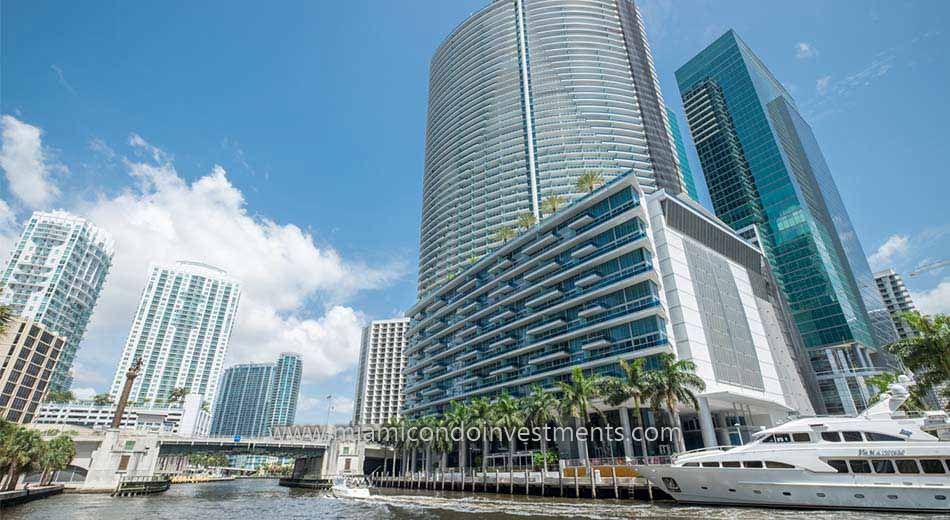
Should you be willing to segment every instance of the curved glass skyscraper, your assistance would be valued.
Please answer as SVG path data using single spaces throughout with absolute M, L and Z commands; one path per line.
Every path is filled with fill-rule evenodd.
M 529 213 L 540 219 L 543 199 L 553 195 L 573 199 L 578 178 L 587 171 L 599 172 L 608 180 L 632 169 L 646 192 L 662 188 L 675 194 L 685 190 L 641 19 L 632 0 L 497 0 L 465 21 L 443 42 L 431 60 L 418 292 L 421 298 L 461 268 L 495 247 L 495 233 L 504 226 L 515 227 L 518 214 Z

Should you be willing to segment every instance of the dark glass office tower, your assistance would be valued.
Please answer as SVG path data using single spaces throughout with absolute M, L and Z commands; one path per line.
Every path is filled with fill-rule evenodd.
M 897 337 L 892 325 L 880 316 L 886 312 L 877 290 L 865 256 L 811 128 L 801 116 L 793 98 L 735 32 L 730 30 L 675 72 L 688 121 L 717 215 L 745 236 L 759 240 L 774 270 L 811 358 L 827 410 L 831 413 L 855 413 L 866 407 L 869 395 L 864 379 L 893 362 L 879 347 Z

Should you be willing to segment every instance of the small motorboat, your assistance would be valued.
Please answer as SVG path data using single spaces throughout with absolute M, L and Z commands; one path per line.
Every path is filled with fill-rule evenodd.
M 334 497 L 339 498 L 370 498 L 369 484 L 364 477 L 352 477 L 338 476 L 332 478 L 332 483 L 331 492 Z

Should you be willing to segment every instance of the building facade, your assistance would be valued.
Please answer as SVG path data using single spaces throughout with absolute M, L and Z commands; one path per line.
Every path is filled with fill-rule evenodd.
M 673 109 L 667 108 L 667 115 L 674 147 L 678 158 L 678 164 L 684 184 L 683 188 L 688 195 L 695 201 L 700 201 L 692 171 L 689 165 L 686 143 L 683 137 L 677 117 Z
M 898 315 L 902 313 L 913 312 L 917 310 L 903 281 L 902 277 L 892 269 L 887 269 L 874 274 L 876 285 L 883 301 L 892 319 L 900 339 L 905 339 L 915 336 L 916 332 L 910 328 L 909 324 Z
M 67 344 L 65 338 L 47 331 L 43 325 L 32 320 L 22 318 L 18 318 L 7 324 L 6 332 L 0 338 L 0 398 L 0 419 L 22 424 L 31 422 L 49 390 L 52 377 L 55 372 L 55 367 Z
M 811 128 L 801 116 L 792 97 L 738 35 L 730 30 L 676 71 L 688 121 L 717 215 L 736 230 L 747 231 L 753 228 L 782 288 L 808 351 L 829 413 L 856 413 L 865 408 L 870 396 L 864 379 L 893 364 L 893 360 L 878 347 L 897 337 L 875 286 L 865 256 Z
M 72 384 L 72 364 L 110 269 L 114 252 L 113 240 L 109 234 L 86 220 L 62 211 L 34 213 L 26 225 L 0 278 L 0 304 L 10 305 L 13 314 L 42 325 L 49 332 L 64 338 L 66 342 L 52 375 L 50 385 L 53 390 L 67 390 Z
M 363 329 L 359 362 L 356 394 L 354 402 L 353 423 L 358 425 L 385 424 L 392 417 L 399 417 L 403 402 L 404 370 L 406 361 L 405 350 L 407 343 L 406 331 L 409 325 L 409 318 L 396 318 L 385 320 L 376 320 Z
M 577 181 L 585 172 L 597 172 L 609 179 L 632 170 L 647 193 L 662 188 L 674 194 L 684 190 L 684 183 L 641 18 L 633 0 L 495 0 L 460 24 L 438 48 L 430 63 L 430 70 L 419 272 L 420 298 L 496 246 L 496 231 L 514 226 L 519 215 L 527 213 L 539 220 L 547 197 L 575 198 Z
M 209 434 L 211 419 L 209 412 L 203 409 L 201 396 L 197 394 L 189 394 L 181 404 L 158 406 L 130 406 L 125 409 L 120 425 L 120 429 L 130 429 L 149 432 L 172 433 L 189 437 L 203 437 Z M 116 412 L 115 404 L 101 405 L 85 401 L 66 403 L 44 403 L 33 421 L 37 425 L 57 425 L 74 426 L 95 429 L 109 429 Z
M 215 407 L 211 430 L 213 436 L 239 436 L 251 438 L 269 435 L 273 427 L 293 425 L 295 419 L 302 369 L 301 357 L 294 353 L 282 353 L 276 363 L 236 365 L 225 370 Z
M 808 365 L 791 338 L 792 330 L 760 251 L 684 195 L 674 197 L 662 191 L 646 194 L 639 186 L 636 174 L 623 176 L 565 208 L 482 259 L 407 311 L 411 318 L 404 413 L 412 417 L 443 412 L 449 403 L 478 397 L 523 396 L 536 384 L 553 391 L 578 366 L 588 374 L 617 375 L 620 360 L 645 357 L 648 368 L 655 367 L 657 354 L 668 353 L 694 361 L 708 388 L 700 396 L 700 410 L 682 410 L 688 446 L 730 444 L 730 426 L 739 422 L 746 438 L 750 428 L 775 423 L 794 411 L 813 413 L 802 370 Z M 635 414 L 652 415 L 649 411 L 600 405 L 613 426 L 639 424 Z M 640 447 L 622 446 L 628 456 Z
M 226 356 L 240 298 L 241 289 L 239 283 L 222 270 L 202 263 L 180 261 L 173 265 L 152 265 L 120 361 L 116 370 L 110 393 L 115 400 L 120 393 L 129 367 L 135 359 L 142 358 L 142 368 L 131 389 L 130 401 L 148 401 L 154 403 L 165 402 L 175 388 L 186 388 L 191 393 L 199 393 L 208 404 L 213 405 L 224 360 Z

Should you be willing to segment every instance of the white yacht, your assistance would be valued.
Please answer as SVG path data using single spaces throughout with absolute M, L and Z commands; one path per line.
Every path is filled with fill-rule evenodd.
M 368 484 L 365 478 L 350 477 L 342 476 L 336 476 L 331 479 L 332 484 L 331 493 L 335 498 L 370 498 L 371 496 Z
M 891 385 L 880 401 L 856 417 L 827 417 L 799 419 L 756 433 L 749 444 L 696 450 L 676 456 L 670 465 L 637 466 L 639 472 L 678 501 L 692 503 L 793 508 L 887 510 L 925 512 L 950 512 L 950 422 L 945 412 L 928 412 L 922 417 L 911 418 L 897 410 L 909 396 L 905 386 L 910 380 L 902 376 L 899 383 Z

